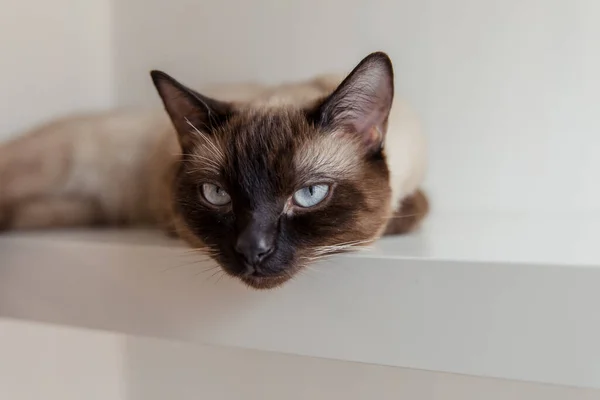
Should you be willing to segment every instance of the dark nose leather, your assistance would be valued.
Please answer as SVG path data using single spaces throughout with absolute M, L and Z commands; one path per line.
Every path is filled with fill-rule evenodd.
M 276 226 L 263 221 L 259 218 L 252 218 L 247 224 L 238 237 L 235 246 L 235 251 L 245 260 L 248 272 L 252 273 L 259 266 L 262 261 L 272 253 L 274 249 L 276 230 Z

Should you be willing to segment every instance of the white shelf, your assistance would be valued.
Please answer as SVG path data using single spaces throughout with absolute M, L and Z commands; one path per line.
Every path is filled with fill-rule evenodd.
M 21 400 L 55 399 L 66 400 L 147 400 L 184 399 L 257 400 L 282 399 L 288 400 L 325 399 L 363 400 L 367 399 L 464 400 L 597 400 L 600 390 L 579 388 L 460 375 L 420 370 L 341 361 L 229 347 L 202 345 L 46 324 L 0 319 L 0 393 L 2 399 Z
M 596 310 L 600 300 L 600 249 L 594 244 L 600 230 L 595 218 L 530 218 L 500 215 L 433 216 L 421 232 L 412 236 L 383 239 L 372 250 L 334 258 L 316 266 L 280 290 L 264 292 L 250 291 L 234 280 L 201 272 L 212 264 L 192 263 L 195 258 L 182 244 L 151 231 L 81 231 L 16 234 L 0 237 L 0 316 L 217 345 L 408 368 L 583 387 L 600 388 L 600 315 Z

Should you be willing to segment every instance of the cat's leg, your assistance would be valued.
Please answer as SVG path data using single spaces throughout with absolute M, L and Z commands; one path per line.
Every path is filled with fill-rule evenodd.
M 10 207 L 30 198 L 36 198 L 54 194 L 61 191 L 68 175 L 72 153 L 69 144 L 65 139 L 55 134 L 46 135 L 42 132 L 34 132 L 5 143 L 0 144 L 0 207 Z
M 408 196 L 403 199 L 399 208 L 390 219 L 383 235 L 392 235 L 408 233 L 414 230 L 418 227 L 429 211 L 429 203 L 427 197 L 421 190 L 417 190 L 414 194 Z
M 56 198 L 44 198 L 29 200 L 21 202 L 14 207 L 6 210 L 4 221 L 4 226 L 7 229 L 24 230 L 32 229 L 57 228 L 99 224 L 104 222 L 103 216 L 97 204 L 94 202 L 84 198 L 78 198 L 58 197 Z
M 91 198 L 75 193 L 69 193 L 65 190 L 70 172 L 73 154 L 71 138 L 65 135 L 39 130 L 0 145 L 0 230 L 44 228 L 92 224 L 97 222 L 101 216 L 98 205 Z

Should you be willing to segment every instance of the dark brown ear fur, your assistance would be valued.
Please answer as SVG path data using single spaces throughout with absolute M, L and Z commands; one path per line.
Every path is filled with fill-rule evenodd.
M 180 143 L 184 150 L 191 147 L 198 140 L 197 136 L 201 134 L 209 134 L 215 129 L 223 124 L 232 115 L 232 108 L 230 104 L 206 97 L 180 83 L 163 71 L 151 71 L 152 80 L 177 131 Z
M 327 130 L 352 134 L 361 138 L 367 151 L 374 152 L 381 150 L 384 142 L 388 117 L 392 104 L 394 93 L 393 69 L 391 61 L 385 53 L 377 52 L 371 54 L 363 59 L 337 88 L 333 93 L 329 96 L 313 111 L 309 115 L 318 125 Z

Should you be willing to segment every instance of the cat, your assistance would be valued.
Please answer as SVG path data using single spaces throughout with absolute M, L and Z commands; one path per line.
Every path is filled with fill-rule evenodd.
M 106 224 L 114 226 L 152 224 L 179 236 L 195 248 L 202 248 L 228 273 L 255 289 L 269 289 L 285 283 L 306 265 L 322 257 L 367 245 L 385 234 L 398 234 L 413 231 L 428 212 L 428 200 L 420 188 L 426 171 L 426 144 L 417 119 L 403 99 L 394 98 L 394 77 L 391 59 L 381 51 L 367 56 L 346 76 L 321 75 L 308 80 L 268 86 L 255 83 L 216 85 L 198 93 L 161 71 L 151 71 L 151 77 L 166 110 L 123 110 L 68 117 L 45 124 L 0 146 L 0 228 L 16 230 Z

